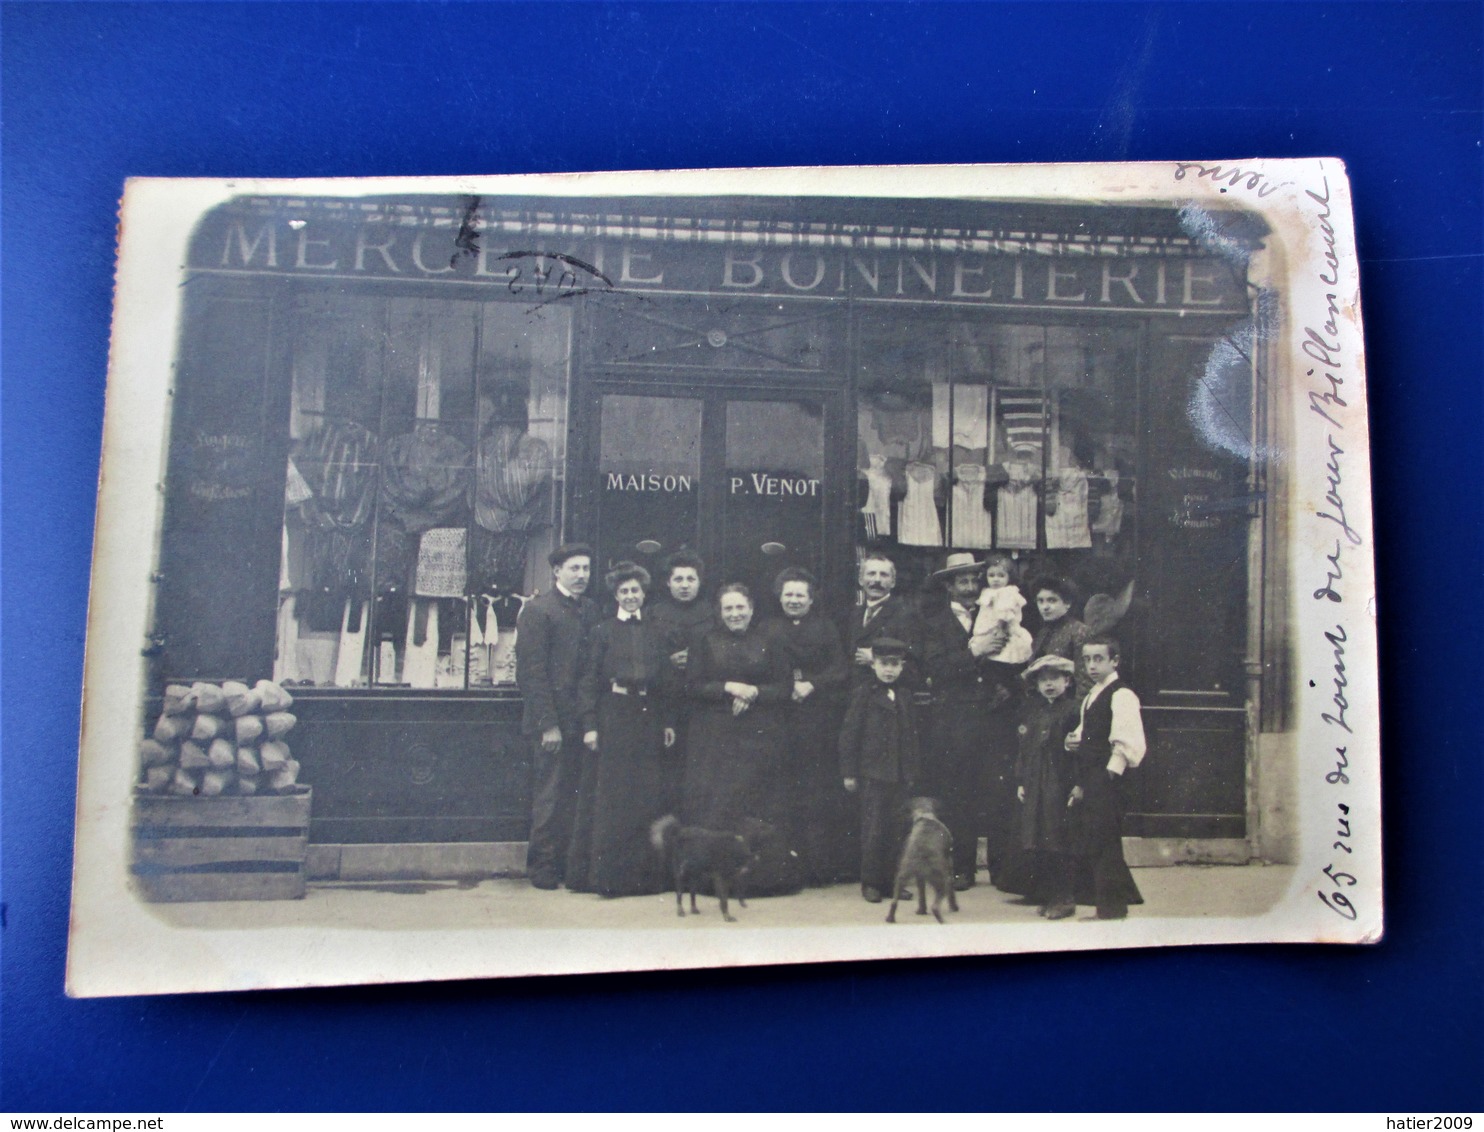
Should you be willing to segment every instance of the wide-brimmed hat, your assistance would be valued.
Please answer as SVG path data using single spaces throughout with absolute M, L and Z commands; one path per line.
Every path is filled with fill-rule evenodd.
M 1031 679 L 1044 672 L 1052 672 L 1064 675 L 1070 678 L 1075 676 L 1076 666 L 1071 660 L 1055 655 L 1047 655 L 1038 659 L 1028 666 L 1021 674 L 1022 679 Z
M 985 566 L 984 562 L 976 560 L 973 552 L 956 552 L 948 554 L 944 567 L 930 575 L 928 581 L 933 582 L 939 582 L 962 573 L 984 570 Z

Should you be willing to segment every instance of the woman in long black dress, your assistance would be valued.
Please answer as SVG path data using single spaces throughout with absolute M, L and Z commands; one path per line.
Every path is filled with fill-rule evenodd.
M 664 640 L 668 658 L 675 670 L 683 673 L 687 663 L 688 647 L 693 637 L 717 624 L 714 606 L 701 598 L 705 572 L 705 563 L 701 556 L 687 549 L 681 549 L 664 560 L 661 569 L 663 587 L 657 600 L 651 603 L 646 613 Z
M 591 635 L 579 695 L 584 747 L 584 771 L 579 789 L 578 814 L 567 870 L 568 888 L 613 896 L 659 893 L 667 887 L 662 867 L 649 842 L 650 825 L 668 811 L 676 768 L 671 748 L 675 740 L 666 685 L 668 660 L 661 634 L 642 615 L 649 572 L 631 562 L 622 562 L 604 578 L 617 603 L 614 616 L 598 625 Z
M 790 842 L 799 850 L 808 884 L 819 886 L 854 880 L 859 874 L 860 851 L 854 835 L 858 808 L 841 784 L 836 748 L 845 706 L 843 693 L 851 672 L 838 629 L 815 609 L 819 586 L 813 574 L 800 567 L 790 567 L 779 573 L 773 587 L 783 615 L 776 627 L 789 652 L 793 684 L 787 719 L 789 754 L 786 773 Z
M 695 637 L 717 624 L 715 605 L 701 596 L 705 575 L 705 563 L 700 555 L 684 547 L 663 561 L 661 568 L 662 585 L 656 587 L 659 592 L 656 600 L 648 604 L 644 614 L 661 636 L 668 662 L 670 682 L 678 694 L 674 702 L 674 720 L 677 736 L 674 758 L 678 767 L 685 766 L 687 737 L 691 703 L 683 696 L 689 647 Z M 681 807 L 679 774 L 672 781 L 674 789 L 666 812 L 675 812 Z
M 731 583 L 718 592 L 721 625 L 692 640 L 687 668 L 687 685 L 692 705 L 683 796 L 683 822 L 716 830 L 740 831 L 748 818 L 769 822 L 775 832 L 749 875 L 748 890 L 757 893 L 796 892 L 800 886 L 797 858 L 787 849 L 784 800 L 787 784 L 783 776 L 787 749 L 786 712 L 793 690 L 792 668 L 787 648 L 772 628 L 754 622 L 754 604 L 746 586 Z

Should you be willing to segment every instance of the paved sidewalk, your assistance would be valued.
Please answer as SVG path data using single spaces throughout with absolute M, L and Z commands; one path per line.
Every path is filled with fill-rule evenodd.
M 393 931 L 475 928 L 572 929 L 694 929 L 721 926 L 717 901 L 702 897 L 699 917 L 676 918 L 673 894 L 615 899 L 557 891 L 538 891 L 522 879 L 470 879 L 439 881 L 328 882 L 311 884 L 305 900 L 153 905 L 155 913 L 176 926 L 215 929 L 317 926 Z M 1131 909 L 1130 919 L 1257 915 L 1273 906 L 1294 878 L 1292 866 L 1176 866 L 1133 870 L 1147 903 Z M 748 927 L 872 926 L 884 920 L 887 905 L 867 905 L 855 885 L 805 891 L 793 896 L 755 899 L 733 913 Z M 957 923 L 1038 923 L 1037 909 L 982 883 L 959 895 L 960 912 L 950 918 Z M 904 906 L 906 923 L 921 922 Z M 1092 908 L 1082 907 L 1077 918 L 1091 918 Z M 1066 930 L 1077 931 L 1077 920 L 1068 920 Z

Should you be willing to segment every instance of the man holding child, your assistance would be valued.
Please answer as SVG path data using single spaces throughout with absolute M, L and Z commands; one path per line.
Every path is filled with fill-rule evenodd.
M 986 835 L 990 881 L 1002 884 L 1016 854 L 1016 804 L 1014 794 L 1014 711 L 1018 690 L 1010 688 L 1017 666 L 999 659 L 1009 640 L 1010 629 L 1001 623 L 991 624 L 985 633 L 975 633 L 987 565 L 966 552 L 949 553 L 944 567 L 929 578 L 942 587 L 942 596 L 931 599 L 923 621 L 923 657 L 932 695 L 927 752 L 927 790 L 941 801 L 942 817 L 954 836 L 955 887 L 963 891 L 975 881 L 977 841 L 981 831 Z M 1001 566 L 1002 585 L 1009 583 L 1008 566 Z

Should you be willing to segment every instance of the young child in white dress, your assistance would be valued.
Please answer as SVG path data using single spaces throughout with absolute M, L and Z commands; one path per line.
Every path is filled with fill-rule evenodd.
M 987 559 L 985 577 L 986 584 L 978 599 L 978 608 L 970 641 L 971 652 L 976 656 L 987 656 L 994 661 L 1011 664 L 1023 664 L 1031 658 L 1034 640 L 1022 623 L 1022 611 L 1027 601 L 1011 580 L 1014 572 L 1014 562 L 1006 555 L 994 554 Z M 1003 626 L 1009 636 L 998 652 L 987 654 L 992 632 L 997 625 Z

